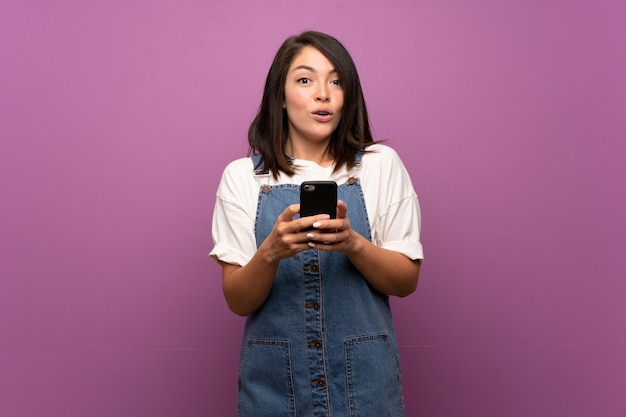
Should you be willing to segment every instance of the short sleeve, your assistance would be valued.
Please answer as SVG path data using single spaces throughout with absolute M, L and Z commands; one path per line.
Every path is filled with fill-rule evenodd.
M 212 223 L 212 233 L 214 246 L 208 255 L 216 260 L 243 266 L 251 259 L 256 250 L 256 243 L 254 233 L 255 212 L 256 208 L 255 202 L 258 192 L 258 184 L 254 179 L 252 162 L 248 157 L 231 162 L 225 169 L 218 188 Z
M 373 145 L 371 153 L 365 154 L 363 162 L 363 180 L 366 203 L 371 217 L 373 243 L 383 248 L 399 252 L 413 260 L 423 259 L 423 247 L 420 240 L 421 220 L 421 213 L 418 198 L 407 170 L 399 156 L 393 149 L 383 145 Z

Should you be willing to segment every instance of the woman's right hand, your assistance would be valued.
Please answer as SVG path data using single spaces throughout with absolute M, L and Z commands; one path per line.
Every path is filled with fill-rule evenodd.
M 278 217 L 272 230 L 258 250 L 262 252 L 269 263 L 276 262 L 294 255 L 305 250 L 312 249 L 309 245 L 310 240 L 307 236 L 307 232 L 303 230 L 312 226 L 315 222 L 330 219 L 329 215 L 323 214 L 295 219 L 294 221 L 294 216 L 300 212 L 300 204 L 292 204 L 285 209 Z
M 302 230 L 312 226 L 315 222 L 328 219 L 329 215 L 318 215 L 295 219 L 294 218 L 300 211 L 300 204 L 294 204 L 287 207 L 278 217 L 271 232 L 259 247 L 250 261 L 243 266 L 234 264 L 222 263 L 222 286 L 226 301 L 233 312 L 242 316 L 248 315 L 260 307 L 268 297 L 280 260 L 290 257 L 305 250 L 311 249 L 307 232 Z

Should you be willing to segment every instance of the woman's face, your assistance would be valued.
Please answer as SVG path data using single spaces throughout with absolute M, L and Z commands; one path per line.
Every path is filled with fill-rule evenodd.
M 289 140 L 294 144 L 317 144 L 326 146 L 341 119 L 344 100 L 344 93 L 341 81 L 332 63 L 317 49 L 306 45 L 293 60 L 286 77 L 284 107 L 287 111 L 289 131 Z

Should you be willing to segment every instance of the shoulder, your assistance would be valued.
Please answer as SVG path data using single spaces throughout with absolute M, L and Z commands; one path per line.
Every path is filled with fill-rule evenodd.
M 370 146 L 365 150 L 369 151 L 363 155 L 361 171 L 361 177 L 365 192 L 374 193 L 381 199 L 389 203 L 402 199 L 414 194 L 412 182 L 407 170 L 397 152 L 389 146 L 377 143 Z
M 241 193 L 246 188 L 257 188 L 254 173 L 254 165 L 252 159 L 247 157 L 234 160 L 226 166 L 222 174 L 218 189 L 218 197 L 229 199 Z
M 224 170 L 224 175 L 235 176 L 248 176 L 252 174 L 254 168 L 252 159 L 249 157 L 244 157 L 232 161 L 228 163 Z
M 236 182 L 249 180 L 254 178 L 254 165 L 252 159 L 248 157 L 244 157 L 231 161 L 225 168 L 222 175 L 222 182 Z
M 363 156 L 363 161 L 368 161 L 380 163 L 392 163 L 400 160 L 398 153 L 391 146 L 385 145 L 381 143 L 376 143 L 367 147 L 365 152 Z
M 375 167 L 386 172 L 400 170 L 404 169 L 404 165 L 398 153 L 392 147 L 379 143 L 370 145 L 366 149 L 367 153 L 364 153 L 362 161 L 364 168 L 373 168 Z

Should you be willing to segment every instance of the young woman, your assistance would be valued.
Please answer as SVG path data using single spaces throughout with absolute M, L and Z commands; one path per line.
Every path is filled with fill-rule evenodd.
M 238 397 L 238 417 L 319 416 L 404 417 L 397 342 L 391 319 L 388 295 L 407 296 L 416 290 L 422 254 L 420 239 L 420 214 L 417 196 L 404 166 L 394 150 L 373 140 L 356 66 L 347 51 L 335 38 L 318 32 L 306 32 L 286 40 L 277 53 L 268 74 L 260 109 L 248 132 L 252 157 L 232 161 L 225 169 L 218 190 L 213 222 L 214 247 L 210 255 L 222 265 L 223 292 L 231 311 L 247 317 L 240 357 Z M 337 219 L 324 215 L 299 217 L 299 187 L 304 180 L 332 180 L 338 184 Z

